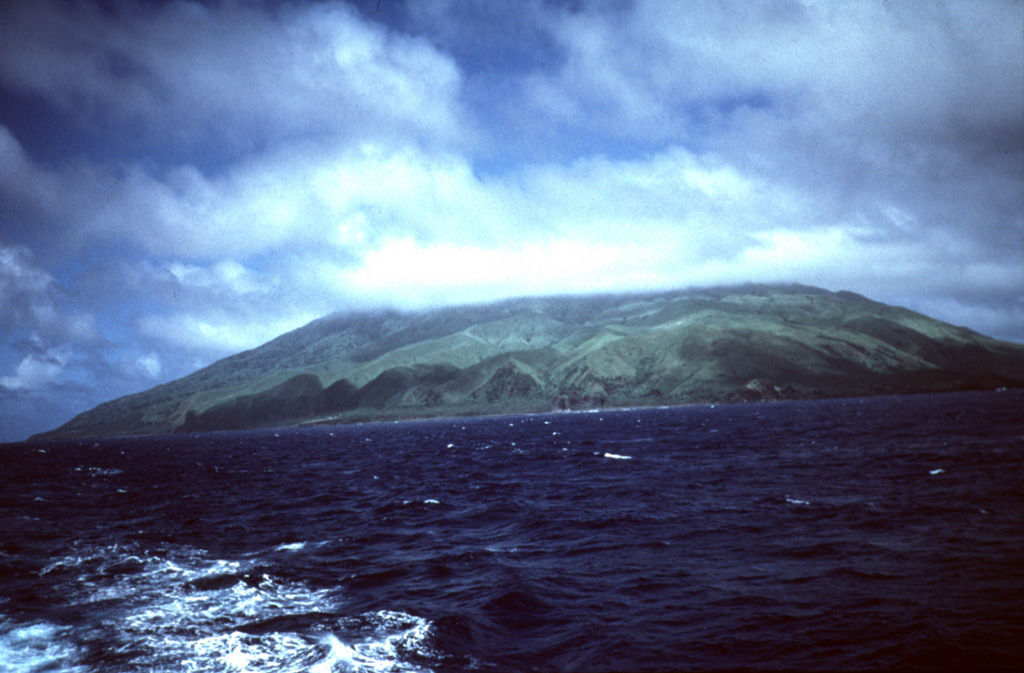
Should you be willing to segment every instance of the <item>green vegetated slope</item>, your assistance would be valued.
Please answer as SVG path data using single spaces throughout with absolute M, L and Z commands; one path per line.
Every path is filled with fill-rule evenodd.
M 336 422 L 599 407 L 755 401 L 1024 386 L 1024 348 L 846 292 L 835 293 L 800 285 L 719 288 L 651 294 L 515 299 L 492 304 L 408 312 L 382 311 L 336 314 L 316 321 L 254 349 L 224 359 L 179 380 L 102 404 L 39 438 L 233 429 L 313 422 Z

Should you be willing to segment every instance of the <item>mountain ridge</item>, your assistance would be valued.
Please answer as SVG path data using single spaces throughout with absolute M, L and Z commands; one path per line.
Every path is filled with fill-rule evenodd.
M 174 381 L 102 404 L 33 439 L 233 429 L 317 422 L 340 422 L 595 407 L 755 401 L 1024 386 L 1024 345 L 1003 342 L 850 292 L 835 292 L 795 284 L 735 286 L 660 292 L 509 299 L 494 303 L 409 311 L 378 309 L 328 315 L 252 349 L 230 356 Z

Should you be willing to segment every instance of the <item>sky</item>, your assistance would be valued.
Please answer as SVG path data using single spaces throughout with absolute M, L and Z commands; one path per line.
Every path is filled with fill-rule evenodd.
M 693 0 L 470 0 L 262 1 L 0 0 L 0 442 L 53 428 L 101 402 L 167 382 L 332 312 L 368 307 L 412 308 L 488 301 L 511 296 L 670 289 L 751 282 L 795 282 L 858 293 L 1000 338 L 1024 343 L 1024 3 L 1020 0 Z

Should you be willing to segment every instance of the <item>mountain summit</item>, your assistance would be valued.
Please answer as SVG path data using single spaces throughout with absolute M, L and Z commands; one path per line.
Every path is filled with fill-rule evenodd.
M 404 312 L 385 310 L 335 314 L 313 322 L 254 349 L 221 360 L 186 377 L 100 405 L 33 439 L 219 430 L 319 422 L 341 422 L 582 408 L 753 401 L 942 391 L 1024 386 L 1024 345 L 1008 343 L 848 292 L 832 292 L 800 285 L 755 285 L 658 293 L 515 299 L 491 304 Z

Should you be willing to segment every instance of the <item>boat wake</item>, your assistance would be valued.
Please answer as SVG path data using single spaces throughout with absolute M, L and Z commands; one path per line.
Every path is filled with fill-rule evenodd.
M 87 629 L 40 623 L 20 624 L 0 618 L 0 670 L 16 672 L 47 670 L 82 672 L 100 670 L 225 672 L 256 671 L 329 673 L 335 671 L 429 671 L 431 625 L 427 620 L 401 612 L 384 610 L 362 614 L 346 614 L 343 593 L 333 588 L 317 588 L 283 576 L 257 557 L 235 560 L 210 558 L 206 551 L 179 547 L 152 554 L 129 545 L 116 545 L 80 549 L 45 566 L 40 577 L 65 594 L 69 615 L 89 624 Z

